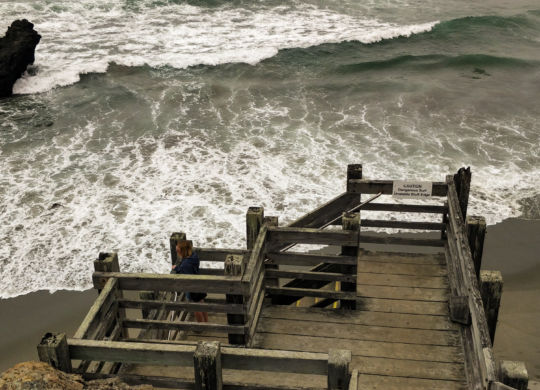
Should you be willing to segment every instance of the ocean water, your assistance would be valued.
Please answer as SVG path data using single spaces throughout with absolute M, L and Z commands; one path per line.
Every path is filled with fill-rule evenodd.
M 267 215 L 278 215 L 283 225 L 343 191 L 347 163 L 363 163 L 366 178 L 440 180 L 462 166 L 470 166 L 473 173 L 470 213 L 486 216 L 489 225 L 511 217 L 540 219 L 540 8 L 538 1 L 382 0 L 363 1 L 267 0 L 81 0 L 0 0 L 0 32 L 17 18 L 28 18 L 43 37 L 37 48 L 35 64 L 15 86 L 15 98 L 0 100 L 0 299 L 43 289 L 85 289 L 91 285 L 92 261 L 100 251 L 118 251 L 123 271 L 168 272 L 168 236 L 175 231 L 185 231 L 197 246 L 243 247 L 246 208 L 263 205 Z

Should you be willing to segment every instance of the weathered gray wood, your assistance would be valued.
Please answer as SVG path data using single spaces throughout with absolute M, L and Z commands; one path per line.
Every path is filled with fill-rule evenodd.
M 400 390 L 471 390 L 464 381 L 456 381 L 409 378 L 398 376 L 374 375 L 370 375 L 360 374 L 358 378 L 358 390 L 369 389 Z
M 94 260 L 94 270 L 98 272 L 120 272 L 118 257 L 118 253 L 106 253 L 102 252 L 98 254 L 98 259 Z
M 412 238 L 399 237 L 389 236 L 375 236 L 364 233 L 362 236 L 360 245 L 367 243 L 368 244 L 396 245 L 422 246 L 433 247 L 444 247 L 445 241 L 440 239 L 434 239 Z
M 374 180 L 354 179 L 349 181 L 349 187 L 352 192 L 367 194 L 376 194 L 381 192 L 386 195 L 391 195 L 393 191 L 393 180 Z M 442 197 L 447 195 L 447 187 L 446 183 L 442 182 L 432 182 L 432 196 Z
M 463 325 L 470 325 L 471 320 L 469 304 L 469 296 L 450 296 L 448 301 L 450 314 L 450 319 L 454 322 L 459 323 Z
M 488 390 L 517 390 L 513 387 L 509 386 L 497 381 L 498 382 L 491 382 Z
M 245 255 L 248 251 L 244 249 L 217 248 L 208 248 L 194 247 L 193 251 L 197 253 L 201 261 L 224 262 L 227 256 L 232 254 L 235 255 Z
M 479 278 L 482 261 L 483 248 L 486 231 L 486 221 L 484 217 L 478 216 L 467 216 L 466 220 L 467 234 L 470 248 L 476 276 Z
M 239 277 L 241 278 L 245 271 L 244 270 L 243 256 L 230 254 L 226 259 L 224 271 L 227 276 Z M 241 325 L 242 327 L 247 323 L 244 314 L 227 314 L 227 324 L 235 326 Z M 246 341 L 244 333 L 239 334 L 231 331 L 228 335 L 228 340 L 230 344 L 245 344 Z M 244 306 L 244 297 L 240 294 L 226 294 L 226 302 L 230 304 L 240 305 Z
M 274 270 L 270 269 L 265 271 L 268 277 L 276 277 L 292 279 L 294 278 L 308 280 L 335 281 L 354 283 L 356 282 L 356 275 L 348 275 L 340 273 L 314 272 L 304 271 L 292 271 Z M 274 287 L 274 285 L 265 284 L 270 287 Z
M 177 302 L 158 300 L 160 301 L 143 299 L 138 300 L 122 298 L 118 300 L 119 307 L 123 308 L 140 309 L 144 311 L 153 310 L 178 311 L 184 310 L 190 312 L 201 311 L 205 312 L 224 313 L 241 314 L 244 312 L 243 305 L 239 304 L 214 303 L 200 302 L 193 302 L 183 301 Z M 143 314 L 143 318 L 148 317 Z
M 416 264 L 398 263 L 378 262 L 380 261 L 362 260 L 361 257 L 358 263 L 358 269 L 363 272 L 380 273 L 384 274 L 401 275 L 426 276 L 443 276 L 447 275 L 446 267 L 442 265 L 430 264 Z
M 182 232 L 175 232 L 171 234 L 169 244 L 170 242 L 170 246 L 171 264 L 173 265 L 177 264 L 178 260 L 177 255 L 176 248 L 178 241 L 185 240 L 186 240 L 186 234 Z
M 115 294 L 117 287 L 117 280 L 113 278 L 110 278 L 105 285 L 98 297 L 94 302 L 89 311 L 76 332 L 73 338 L 87 338 L 92 335 L 99 324 L 104 318 L 116 298 Z
M 480 273 L 480 291 L 482 299 L 491 341 L 492 345 L 494 344 L 497 323 L 500 304 L 502 296 L 503 282 L 502 274 L 498 271 L 492 271 L 482 270 Z
M 349 371 L 349 366 L 352 359 L 351 350 L 343 350 L 329 349 L 328 366 L 328 390 L 348 390 L 350 376 Z
M 119 290 L 143 290 L 176 291 L 204 292 L 213 293 L 243 293 L 243 288 L 242 283 L 239 277 L 235 277 L 203 275 L 165 274 L 125 273 L 114 273 L 94 272 L 93 277 L 94 287 L 100 289 L 104 287 L 109 277 L 118 278 Z
M 222 390 L 223 386 L 221 356 L 221 347 L 219 342 L 200 342 L 197 346 L 194 355 L 194 367 L 195 389 L 198 390 Z
M 352 192 L 353 190 L 350 185 L 348 181 L 355 179 L 362 179 L 363 173 L 362 164 L 349 164 L 347 167 L 347 174 L 346 191 L 348 192 Z
M 442 265 L 446 265 L 445 255 L 442 253 L 427 254 L 423 253 L 409 253 L 395 252 L 375 251 L 371 251 L 363 249 L 360 254 L 360 260 L 366 261 L 401 264 L 419 264 Z
M 351 390 L 357 390 L 358 386 L 358 378 L 359 372 L 358 374 L 358 369 L 354 369 L 352 372 L 350 380 L 348 389 Z
M 441 230 L 446 225 L 442 223 L 428 222 L 402 221 L 378 220 L 362 219 L 362 227 L 392 228 L 397 229 L 403 229 L 426 230 Z
M 322 263 L 331 264 L 356 265 L 356 256 L 327 255 L 302 253 L 298 252 L 287 252 L 281 253 L 273 252 L 269 252 L 266 257 L 274 264 L 294 265 L 305 266 L 312 266 L 321 264 Z
M 65 333 L 46 333 L 41 340 L 37 347 L 38 354 L 40 361 L 47 363 L 55 368 L 68 373 L 72 371 L 71 359 L 70 352 L 68 348 L 68 342 Z
M 345 231 L 355 232 L 357 236 L 357 243 L 353 246 L 342 246 L 341 250 L 341 254 L 345 256 L 350 256 L 357 257 L 358 255 L 359 248 L 358 248 L 360 236 L 360 212 L 355 213 L 343 213 L 342 218 L 342 229 Z M 352 265 L 340 265 L 340 273 L 357 276 L 357 264 Z M 356 292 L 356 283 L 346 282 L 341 282 L 341 291 L 346 292 Z M 342 300 L 340 303 L 341 307 L 345 309 L 356 310 L 356 300 Z
M 290 288 L 279 288 L 267 287 L 266 290 L 268 294 L 273 295 L 287 295 L 303 297 L 313 297 L 339 299 L 349 299 L 353 300 L 357 299 L 356 293 L 346 292 L 339 292 L 333 291 L 312 289 Z
M 264 207 L 249 207 L 246 216 L 246 241 L 247 249 L 249 250 L 253 249 L 253 247 L 258 236 L 260 230 L 263 225 L 264 215 Z
M 279 223 L 279 220 L 277 216 L 268 216 L 264 218 L 264 222 L 267 226 L 278 227 Z M 275 287 L 279 287 L 279 277 L 274 277 L 265 272 L 266 284 Z M 279 264 L 265 263 L 264 265 L 265 271 L 270 270 L 279 270 Z
M 357 285 L 357 295 L 361 297 L 386 298 L 391 299 L 402 299 L 422 301 L 443 302 L 448 302 L 448 291 L 443 289 L 430 288 L 414 287 L 379 286 L 369 285 Z
M 260 230 L 248 260 L 247 267 L 242 277 L 242 281 L 251 285 L 253 284 L 253 281 L 256 275 L 256 269 L 262 266 L 266 252 L 267 237 L 268 231 L 268 227 L 264 224 Z
M 365 286 L 382 286 L 426 288 L 447 290 L 449 287 L 447 278 L 443 276 L 428 276 L 406 275 L 398 275 L 374 273 L 359 272 L 357 278 L 357 284 Z
M 146 320 L 142 319 L 136 320 L 127 319 L 123 321 L 123 327 L 130 328 L 145 329 L 150 328 L 172 330 L 184 330 L 210 332 L 210 331 L 244 335 L 245 327 L 241 325 L 230 325 L 201 322 L 190 322 L 186 321 L 178 322 L 174 322 L 162 320 Z
M 70 355 L 72 359 L 85 360 L 120 361 L 127 363 L 160 365 L 183 366 L 192 366 L 196 345 L 161 342 L 157 343 L 137 342 L 100 341 L 76 339 L 68 339 Z M 230 347 L 221 347 L 222 369 L 237 369 L 241 367 L 246 370 L 253 370 L 307 374 L 327 375 L 328 354 L 323 353 L 300 352 L 281 350 L 267 350 Z
M 256 294 L 257 299 L 254 299 L 253 304 L 249 311 L 248 317 L 249 321 L 249 325 L 247 331 L 247 335 L 246 346 L 252 347 L 254 343 L 254 336 L 257 330 L 258 325 L 262 308 L 264 301 L 265 295 L 265 291 L 264 286 L 261 285 Z M 261 277 L 261 283 L 264 281 Z
M 504 360 L 500 362 L 499 370 L 501 382 L 518 390 L 527 390 L 528 386 L 528 373 L 526 368 L 525 363 L 518 361 L 508 361 Z
M 467 214 L 468 200 L 469 196 L 471 179 L 471 174 L 470 167 L 465 168 L 463 167 L 458 170 L 458 172 L 453 176 L 453 180 L 458 198 L 462 217 L 465 221 Z
M 403 204 L 381 203 L 368 203 L 362 207 L 362 211 L 385 211 L 396 212 L 419 213 L 423 213 L 442 214 L 447 213 L 448 209 L 447 205 L 423 205 Z
M 277 244 L 284 243 L 314 244 L 333 245 L 356 245 L 358 240 L 356 232 L 340 231 L 328 231 L 310 228 L 282 227 L 268 227 L 268 239 L 272 242 Z

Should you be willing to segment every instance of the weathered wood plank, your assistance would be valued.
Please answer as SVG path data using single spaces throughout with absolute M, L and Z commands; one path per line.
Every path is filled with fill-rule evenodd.
M 375 298 L 359 298 L 358 303 L 358 308 L 361 310 L 378 311 L 396 313 L 415 314 L 436 315 L 447 316 L 449 315 L 447 302 L 414 301 L 408 300 L 385 299 Z
M 238 334 L 244 334 L 245 330 L 245 327 L 241 325 L 230 325 L 207 323 L 190 322 L 186 321 L 178 322 L 174 322 L 158 320 L 143 320 L 145 319 L 133 320 L 123 320 L 123 326 L 127 328 L 133 328 L 144 329 L 151 328 L 172 330 L 211 331 Z
M 385 263 L 377 261 L 358 260 L 358 268 L 359 272 L 379 273 L 383 274 L 402 275 L 425 276 L 445 276 L 447 273 L 446 267 L 442 265 L 424 264 L 409 264 L 389 263 Z
M 286 306 L 270 306 L 263 308 L 262 317 L 268 318 L 287 319 L 294 318 L 300 321 L 307 321 L 314 322 L 355 324 L 373 326 L 404 328 L 417 329 L 448 330 L 456 331 L 460 328 L 455 324 L 451 323 L 446 317 L 440 316 L 396 313 L 390 312 L 374 312 L 358 310 L 353 312 L 349 311 L 315 308 L 290 307 Z
M 422 213 L 443 214 L 448 212 L 448 208 L 443 205 L 424 205 L 402 204 L 380 203 L 370 203 L 363 206 L 362 209 L 364 211 L 384 211 L 397 212 L 418 213 Z
M 360 285 L 357 285 L 357 295 L 363 297 L 382 298 L 401 299 L 421 301 L 444 302 L 448 302 L 448 291 L 443 289 L 415 287 L 400 287 L 390 286 Z
M 199 311 L 219 313 L 243 314 L 243 305 L 239 304 L 231 304 L 225 303 L 221 304 L 217 303 L 195 302 L 189 302 L 185 301 L 179 302 L 164 301 L 158 300 L 141 300 L 121 298 L 118 301 L 120 308 L 143 309 L 149 310 L 153 309 L 171 311 L 178 311 L 183 310 L 192 312 Z
M 421 264 L 442 265 L 446 265 L 446 259 L 444 253 L 431 254 L 413 253 L 388 252 L 382 251 L 376 251 L 362 250 L 360 253 L 361 260 L 401 264 Z
M 381 192 L 385 195 L 391 195 L 393 191 L 393 180 L 372 180 L 358 179 L 354 179 L 349 181 L 350 188 L 352 192 L 367 194 L 376 194 Z M 447 195 L 447 186 L 445 182 L 433 182 L 432 189 L 432 196 L 437 197 L 443 197 Z
M 267 239 L 268 233 L 268 229 L 267 225 L 263 225 L 259 232 L 252 251 L 249 257 L 247 267 L 242 277 L 242 281 L 251 285 L 256 274 L 254 273 L 255 269 L 264 259 L 266 252 Z
M 242 249 L 216 248 L 210 248 L 194 247 L 193 249 L 198 255 L 200 260 L 203 261 L 224 262 L 227 256 L 231 254 L 236 255 L 244 255 L 249 251 Z
M 368 326 L 359 324 L 305 321 L 307 320 L 267 318 L 266 317 L 260 322 L 258 331 L 268 333 L 273 333 L 308 336 L 335 335 L 343 335 L 343 337 L 357 340 L 410 343 L 428 345 L 460 346 L 461 344 L 458 333 L 444 330 L 431 330 L 400 328 L 396 327 Z M 361 354 L 361 351 L 352 351 L 356 354 Z
M 217 293 L 243 293 L 243 288 L 242 283 L 239 277 L 217 276 L 187 275 L 181 274 L 157 274 L 135 273 L 93 272 L 93 281 L 95 288 L 102 288 L 110 277 L 118 279 L 118 286 L 120 290 L 179 291 Z
M 99 324 L 104 318 L 109 310 L 116 297 L 115 294 L 118 284 L 116 279 L 110 278 L 105 284 L 97 299 L 95 300 L 88 313 L 79 327 L 74 336 L 74 338 L 88 338 L 95 330 Z
M 271 252 L 267 254 L 267 258 L 274 264 L 298 265 L 301 266 L 314 266 L 322 263 L 331 264 L 356 265 L 357 261 L 355 256 L 326 255 L 318 254 L 312 254 L 296 252 L 289 252 L 281 253 Z
M 363 219 L 361 223 L 362 227 L 390 228 L 399 229 L 426 230 L 440 230 L 446 226 L 442 223 L 432 222 L 402 221 L 384 220 L 379 220 Z
M 365 244 L 397 245 L 419 246 L 434 247 L 444 247 L 445 241 L 440 239 L 434 239 L 412 238 L 399 237 L 389 236 L 373 236 L 365 233 L 361 235 L 360 245 Z
M 427 276 L 405 275 L 398 275 L 374 273 L 359 272 L 357 276 L 357 284 L 366 286 L 371 285 L 405 287 L 416 287 L 431 288 L 448 289 L 449 287 L 447 277 L 441 276 Z
M 271 333 L 257 332 L 257 346 L 261 348 L 267 348 L 295 350 L 299 351 L 318 352 L 326 351 L 330 348 L 343 349 L 348 349 L 352 351 L 361 351 L 362 356 L 370 357 L 377 357 L 395 359 L 418 360 L 444 362 L 454 362 L 458 363 L 463 362 L 462 350 L 461 346 L 445 346 L 419 345 L 415 344 L 359 340 L 352 340 L 345 338 L 323 337 L 277 334 Z
M 270 227 L 268 230 L 268 239 L 275 244 L 286 243 L 311 244 L 330 245 L 353 246 L 358 244 L 358 235 L 356 232 L 346 231 L 334 231 L 322 230 L 311 228 L 283 227 Z
M 284 295 L 304 297 L 306 296 L 313 297 L 325 298 L 340 299 L 346 299 L 353 300 L 357 299 L 356 293 L 323 290 L 313 289 L 287 288 L 281 288 L 267 287 L 266 290 L 268 294 L 273 295 Z
M 339 273 L 321 272 L 295 271 L 274 270 L 270 269 L 266 271 L 266 276 L 270 277 L 291 278 L 295 278 L 309 280 L 336 281 L 352 282 L 355 283 L 356 281 L 356 275 L 348 275 Z
M 358 390 L 435 390 L 469 390 L 465 382 L 457 381 L 435 380 L 387 376 L 363 374 L 359 374 L 358 379 Z

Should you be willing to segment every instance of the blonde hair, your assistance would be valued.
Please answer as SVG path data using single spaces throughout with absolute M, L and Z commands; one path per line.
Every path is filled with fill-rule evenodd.
M 179 240 L 176 245 L 177 253 L 183 258 L 185 258 L 191 256 L 193 251 L 193 245 L 191 240 Z

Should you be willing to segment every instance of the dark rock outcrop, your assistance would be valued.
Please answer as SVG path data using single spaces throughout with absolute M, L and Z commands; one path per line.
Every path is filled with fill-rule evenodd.
M 21 77 L 29 65 L 34 63 L 34 54 L 35 48 L 42 37 L 33 29 L 34 25 L 25 19 L 14 21 L 8 29 L 4 37 L 0 39 L 0 97 L 7 97 L 12 95 L 12 89 L 16 80 Z
M 67 374 L 54 368 L 47 364 L 42 362 L 26 362 L 18 364 L 4 372 L 0 377 L 0 390 L 101 390 L 151 390 L 154 388 L 148 385 L 130 386 L 124 383 L 118 378 L 105 379 L 103 380 L 84 381 L 80 375 L 72 374 Z

